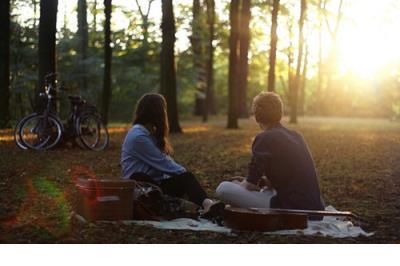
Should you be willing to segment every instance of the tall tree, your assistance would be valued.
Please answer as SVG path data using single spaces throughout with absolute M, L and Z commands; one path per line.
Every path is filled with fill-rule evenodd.
M 144 12 L 144 8 L 140 5 L 139 0 L 135 0 L 141 17 L 142 19 L 142 23 L 141 25 L 143 37 L 142 47 L 146 50 L 145 51 L 147 56 L 148 46 L 149 33 L 148 31 L 150 24 L 149 20 L 149 16 L 151 8 L 151 6 L 154 1 L 155 0 L 149 0 L 147 6 L 147 7 Z
M 327 79 L 326 83 L 326 91 L 329 95 L 324 95 L 324 98 L 330 98 L 330 93 L 332 93 L 332 80 L 334 72 L 337 66 L 337 38 L 339 31 L 343 15 L 342 10 L 343 4 L 343 0 L 339 0 L 339 2 L 335 21 L 333 26 L 331 24 L 326 13 L 326 7 L 327 1 L 325 0 L 322 8 L 327 28 L 330 34 L 332 42 L 328 56 L 327 61 L 325 65 L 326 67 L 324 70 Z M 323 103 L 323 109 L 326 109 L 325 103 Z
M 192 34 L 190 37 L 192 47 L 193 59 L 193 68 L 195 75 L 195 90 L 196 88 L 195 97 L 195 104 L 194 115 L 204 115 L 205 111 L 205 76 L 204 78 L 205 71 L 204 60 L 203 27 L 204 29 L 202 8 L 200 0 L 193 0 L 192 11 Z
M 161 24 L 162 36 L 161 52 L 160 65 L 160 92 L 165 96 L 167 103 L 168 118 L 170 127 L 170 132 L 175 133 L 181 133 L 182 131 L 179 122 L 177 100 L 176 75 L 174 51 L 175 39 L 175 23 L 172 0 L 162 0 L 162 20 Z
M 58 0 L 41 0 L 40 3 L 39 35 L 39 52 L 38 50 L 39 58 L 39 66 L 38 79 L 39 81 L 37 91 L 35 95 L 37 104 L 38 98 L 38 93 L 44 90 L 45 80 L 45 75 L 52 73 L 56 73 L 56 36 L 57 16 Z M 52 107 L 56 109 L 56 106 Z
M 69 15 L 67 7 L 68 3 L 66 2 L 64 2 L 64 11 L 63 22 L 63 26 L 61 32 L 63 33 L 63 37 L 67 35 L 70 31 L 68 27 Z
M 90 10 L 93 17 L 92 21 L 91 32 L 93 32 L 95 35 L 96 37 L 97 29 L 97 17 L 98 13 L 97 6 L 97 0 L 95 0 L 91 3 L 91 7 Z M 96 46 L 96 42 L 97 38 L 90 38 L 92 39 L 91 44 L 92 47 L 94 47 Z
M 88 81 L 86 63 L 87 58 L 88 42 L 88 34 L 87 11 L 87 0 L 78 0 L 78 8 L 77 12 L 78 16 L 78 32 L 77 32 L 79 43 L 79 57 L 80 61 L 79 65 L 80 85 L 80 91 L 87 91 Z
M 315 109 L 320 112 L 321 104 L 321 94 L 322 90 L 323 74 L 323 57 L 322 59 L 323 53 L 322 35 L 323 33 L 323 11 L 322 13 L 323 2 L 324 1 L 320 0 L 318 2 L 318 18 L 319 22 L 318 29 L 318 82 L 317 86 L 316 93 L 314 96 L 315 105 Z M 326 0 L 324 0 L 325 4 Z
M 293 89 L 294 79 L 293 67 L 294 55 L 293 33 L 293 23 L 291 19 L 289 19 L 288 24 L 289 38 L 288 55 L 287 53 L 288 59 L 288 83 L 287 98 L 289 101 L 290 104 L 291 102 L 290 98 Z
M 9 122 L 10 116 L 10 77 L 10 0 L 4 0 L 0 2 L 0 128 L 7 127 Z
M 308 63 L 309 51 L 309 47 L 307 43 L 304 43 L 305 46 L 304 51 L 305 49 L 304 55 L 301 77 L 300 89 L 299 110 L 300 115 L 304 115 L 304 114 L 306 110 L 305 104 L 306 102 L 306 85 L 307 77 Z
M 290 123 L 297 123 L 297 118 L 298 98 L 299 90 L 301 83 L 301 71 L 303 51 L 304 35 L 303 30 L 306 12 L 307 7 L 307 3 L 306 0 L 301 0 L 300 14 L 299 23 L 299 30 L 298 49 L 297 60 L 296 75 L 291 95 L 290 100 L 291 100 L 290 117 Z
M 194 56 L 194 62 L 196 68 L 201 62 L 195 57 L 201 56 L 201 26 L 202 28 L 201 21 L 201 7 L 200 0 L 193 0 L 192 11 L 192 34 L 190 38 L 191 43 Z
M 105 124 L 109 123 L 108 122 L 108 118 L 109 108 L 111 100 L 112 95 L 111 80 L 111 69 L 112 59 L 111 36 L 111 22 L 112 4 L 112 0 L 104 0 L 104 12 L 105 16 L 104 29 L 104 66 L 103 83 L 102 106 L 102 114 Z
M 238 77 L 239 47 L 239 14 L 240 0 L 231 0 L 230 5 L 230 11 L 229 15 L 230 23 L 229 51 L 229 59 L 228 94 L 228 115 L 227 128 L 232 129 L 238 128 L 238 85 L 237 87 Z
M 37 0 L 32 0 L 33 10 L 33 25 L 35 29 L 37 26 L 37 8 L 39 1 Z
M 327 27 L 332 39 L 333 43 L 333 48 L 332 46 L 333 51 L 335 51 L 337 43 L 337 38 L 339 31 L 340 26 L 343 15 L 342 10 L 343 4 L 343 0 L 339 0 L 338 8 L 336 16 L 335 24 L 333 25 L 333 29 L 330 23 L 326 14 L 326 6 L 327 2 L 326 0 L 323 2 L 323 6 L 322 9 L 325 16 L 324 16 Z
M 215 108 L 214 87 L 214 72 L 213 68 L 214 60 L 214 50 L 213 41 L 215 37 L 215 0 L 206 0 L 207 14 L 208 36 L 208 41 L 207 50 L 208 54 L 207 58 L 206 75 L 206 102 L 205 111 L 203 115 L 203 120 L 205 123 L 208 119 L 208 113 L 215 114 L 216 112 Z
M 238 113 L 239 117 L 248 117 L 247 103 L 248 77 L 248 53 L 250 42 L 250 32 L 249 27 L 251 16 L 251 0 L 246 0 L 242 2 L 240 13 L 240 19 L 239 42 L 239 62 L 238 85 Z
M 268 83 L 268 91 L 275 91 L 275 73 L 276 55 L 278 36 L 277 37 L 278 16 L 280 1 L 278 0 L 273 0 L 273 4 L 271 20 L 270 48 L 269 57 L 269 62 Z

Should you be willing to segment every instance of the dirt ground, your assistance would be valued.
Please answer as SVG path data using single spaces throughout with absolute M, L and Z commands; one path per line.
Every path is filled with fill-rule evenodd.
M 371 119 L 319 118 L 302 118 L 297 126 L 285 124 L 303 134 L 312 152 L 316 165 L 323 197 L 327 205 L 331 205 L 340 210 L 350 210 L 361 216 L 363 230 L 376 233 L 371 237 L 365 237 L 338 239 L 316 236 L 268 236 L 257 233 L 242 233 L 232 236 L 211 232 L 203 232 L 160 230 L 149 227 L 117 224 L 83 224 L 70 217 L 76 193 L 73 180 L 74 176 L 82 174 L 105 178 L 119 178 L 121 173 L 119 165 L 120 147 L 129 125 L 115 125 L 110 127 L 111 139 L 110 148 L 103 152 L 94 152 L 68 147 L 61 147 L 54 150 L 40 152 L 19 150 L 13 142 L 11 129 L 0 131 L 0 243 L 400 243 L 400 123 L 386 120 Z M 182 122 L 185 134 L 170 136 L 175 150 L 174 158 L 195 174 L 210 195 L 221 181 L 232 175 L 246 175 L 252 140 L 259 130 L 254 120 L 240 120 L 240 130 L 225 130 L 225 121 L 217 119 L 205 124 L 193 120 Z

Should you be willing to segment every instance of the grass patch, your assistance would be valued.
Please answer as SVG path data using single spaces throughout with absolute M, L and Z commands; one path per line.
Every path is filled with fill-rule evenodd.
M 37 207 L 42 210 L 46 209 L 48 210 L 44 216 L 45 220 L 51 220 L 51 226 L 55 226 L 52 231 L 57 235 L 61 235 L 68 231 L 69 227 L 69 210 L 68 203 L 65 196 L 64 197 L 64 192 L 59 189 L 54 182 L 47 179 L 43 177 L 36 177 L 33 181 L 34 186 L 37 190 L 40 199 Z
M 61 192 L 55 185 L 54 183 L 50 181 L 43 177 L 38 177 L 33 180 L 35 186 L 38 191 L 39 192 L 51 197 L 52 198 L 56 198 L 60 197 L 62 193 Z

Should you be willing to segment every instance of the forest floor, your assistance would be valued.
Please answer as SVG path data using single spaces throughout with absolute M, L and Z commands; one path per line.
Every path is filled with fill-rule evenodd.
M 0 131 L 0 243 L 400 243 L 400 123 L 386 120 L 369 119 L 319 118 L 308 117 L 300 119 L 298 126 L 288 125 L 303 134 L 313 154 L 317 169 L 323 197 L 327 205 L 333 205 L 336 209 L 353 211 L 363 218 L 362 228 L 368 232 L 376 232 L 372 237 L 364 237 L 339 239 L 317 236 L 269 236 L 256 233 L 240 233 L 235 236 L 229 236 L 213 232 L 205 232 L 162 230 L 142 226 L 114 224 L 81 223 L 70 217 L 75 193 L 73 177 L 82 173 L 105 178 L 118 178 L 120 174 L 119 162 L 121 145 L 129 125 L 115 125 L 110 127 L 111 139 L 110 148 L 100 153 L 65 147 L 43 152 L 21 151 L 13 143 L 11 130 Z M 252 140 L 259 130 L 253 120 L 240 120 L 240 130 L 228 130 L 224 128 L 226 120 L 216 119 L 207 124 L 190 120 L 182 123 L 185 133 L 181 135 L 173 135 L 171 139 L 175 149 L 175 159 L 195 174 L 210 195 L 221 181 L 233 175 L 245 175 L 250 155 L 250 149 Z

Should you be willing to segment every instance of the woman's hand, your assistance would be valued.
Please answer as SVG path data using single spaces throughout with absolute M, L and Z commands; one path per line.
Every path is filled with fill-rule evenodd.
M 239 185 L 250 191 L 259 191 L 260 188 L 258 186 L 251 183 L 246 180 L 244 180 L 238 184 L 241 184 Z

